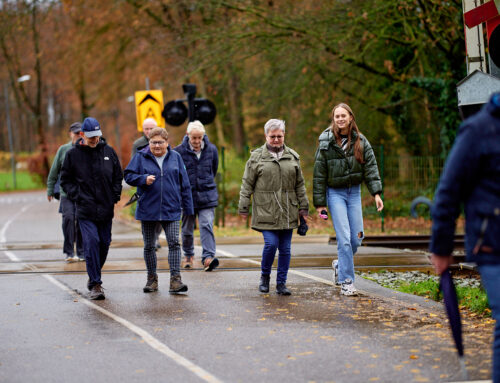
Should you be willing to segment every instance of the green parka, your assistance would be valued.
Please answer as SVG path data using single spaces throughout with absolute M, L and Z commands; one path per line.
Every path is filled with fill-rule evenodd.
M 357 137 L 356 131 L 352 131 L 351 146 L 346 153 L 337 143 L 334 135 L 329 127 L 319 136 L 319 145 L 315 157 L 313 180 L 313 203 L 315 207 L 327 206 L 326 193 L 327 187 L 336 188 L 344 188 L 361 184 L 364 180 L 370 193 L 374 195 L 382 193 L 382 185 L 375 156 L 372 147 L 366 138 L 362 135 L 360 136 L 363 152 L 364 164 L 360 164 L 354 156 L 354 142 Z
M 253 195 L 251 227 L 256 230 L 270 230 L 293 229 L 298 227 L 299 208 L 308 210 L 309 204 L 298 154 L 292 149 L 285 146 L 282 157 L 278 160 L 270 153 L 265 145 L 253 151 L 246 165 L 242 181 L 239 204 L 239 212 L 248 214 L 251 196 Z

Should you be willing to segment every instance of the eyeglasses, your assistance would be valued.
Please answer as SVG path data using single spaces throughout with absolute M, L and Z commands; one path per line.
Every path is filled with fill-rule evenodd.
M 273 140 L 277 139 L 280 140 L 284 138 L 284 136 L 282 135 L 272 135 L 267 137 L 269 137 L 269 138 Z
M 165 141 L 150 141 L 149 144 L 153 146 L 160 146 L 165 144 L 167 142 Z

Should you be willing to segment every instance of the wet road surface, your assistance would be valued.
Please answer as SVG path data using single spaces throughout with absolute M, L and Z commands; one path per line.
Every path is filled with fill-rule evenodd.
M 217 243 L 222 267 L 210 274 L 198 269 L 182 272 L 182 279 L 189 287 L 188 294 L 168 295 L 167 248 L 159 250 L 159 292 L 150 294 L 141 292 L 146 278 L 139 230 L 114 222 L 114 245 L 110 252 L 103 276 L 106 300 L 94 303 L 85 299 L 87 278 L 83 262 L 67 264 L 62 261 L 60 222 L 56 204 L 47 202 L 43 193 L 25 193 L 11 195 L 9 203 L 0 195 L 0 286 L 3 296 L 0 305 L 0 381 L 71 382 L 101 381 L 264 382 L 282 380 L 289 382 L 442 382 L 459 380 L 460 376 L 456 355 L 441 305 L 404 294 L 387 291 L 368 281 L 356 280 L 362 295 L 356 298 L 340 296 L 338 288 L 332 286 L 330 264 L 336 249 L 325 242 L 292 244 L 293 260 L 287 284 L 293 293 L 290 297 L 276 296 L 273 270 L 270 295 L 257 293 L 261 244 Z M 488 379 L 491 360 L 490 345 L 474 335 L 474 331 L 465 332 L 467 364 L 470 378 Z M 399 250 L 367 248 L 357 260 L 358 265 L 373 266 L 390 257 L 401 259 L 400 263 L 422 268 L 428 267 L 427 257 L 416 254 L 404 258 Z

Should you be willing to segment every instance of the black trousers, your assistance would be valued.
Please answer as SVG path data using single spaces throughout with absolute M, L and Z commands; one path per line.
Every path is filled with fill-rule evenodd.
M 76 244 L 76 252 L 78 256 L 83 257 L 84 255 L 81 231 L 76 218 L 76 204 L 65 197 L 61 196 L 60 203 L 60 211 L 62 214 L 62 229 L 64 238 L 63 251 L 66 255 L 74 256 L 75 242 Z

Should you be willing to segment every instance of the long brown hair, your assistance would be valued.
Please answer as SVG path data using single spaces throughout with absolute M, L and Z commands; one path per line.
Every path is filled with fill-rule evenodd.
M 340 107 L 344 108 L 351 115 L 352 119 L 349 125 L 347 134 L 348 138 L 348 148 L 352 147 L 351 146 L 352 130 L 356 131 L 356 138 L 354 144 L 354 155 L 357 161 L 362 164 L 365 163 L 363 154 L 362 150 L 361 139 L 361 133 L 356 123 L 354 115 L 351 108 L 347 104 L 343 103 L 340 103 L 334 107 L 331 112 L 331 123 L 330 128 L 334 135 L 338 145 L 341 146 L 341 142 L 340 131 L 339 127 L 335 124 L 334 119 L 334 114 L 336 109 Z

